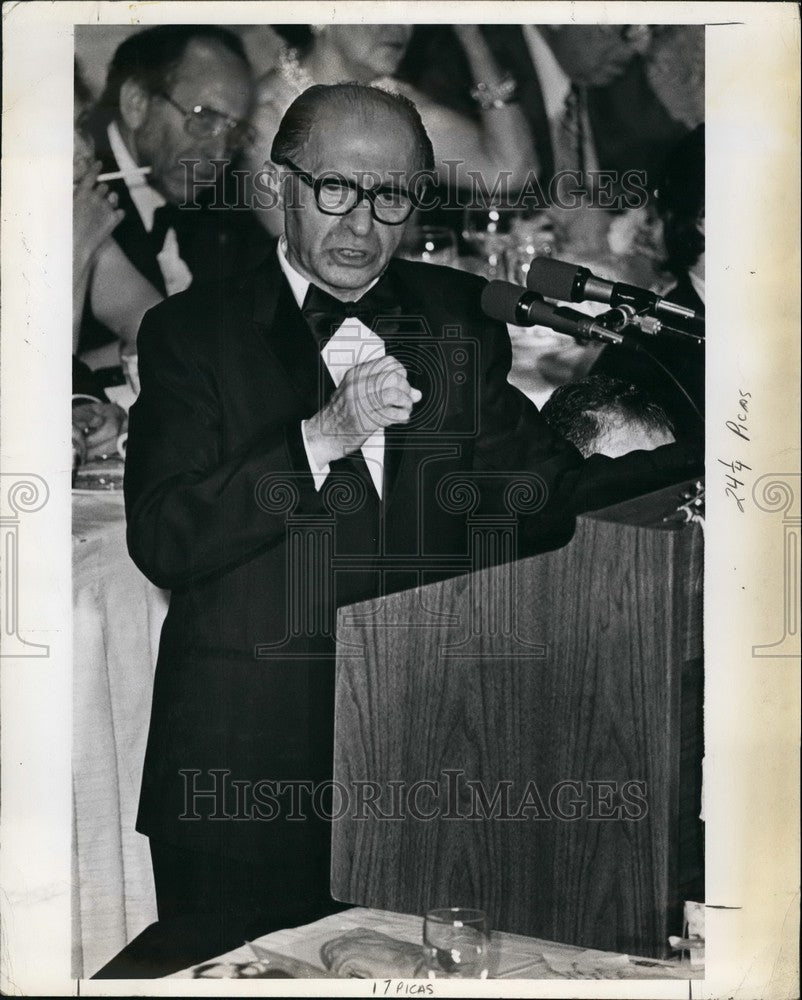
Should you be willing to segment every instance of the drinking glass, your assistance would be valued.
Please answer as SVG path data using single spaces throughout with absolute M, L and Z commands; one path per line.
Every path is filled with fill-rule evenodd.
M 457 241 L 454 232 L 447 227 L 427 226 L 421 226 L 409 229 L 399 249 L 399 255 L 406 259 L 444 265 L 454 265 L 457 260 Z
M 553 252 L 554 232 L 548 213 L 527 208 L 490 205 L 482 208 L 472 207 L 465 210 L 463 221 L 463 238 L 483 261 L 482 274 L 489 279 L 498 279 L 524 283 L 531 259 L 537 255 L 548 255 Z
M 428 978 L 461 978 L 484 979 L 488 977 L 489 959 L 489 932 L 486 914 L 480 909 L 453 907 L 430 910 L 424 918 L 423 938 Z
M 483 208 L 473 207 L 466 209 L 463 218 L 463 239 L 482 260 L 482 272 L 489 280 L 506 278 L 506 256 L 508 249 L 514 245 L 513 224 L 519 211 L 508 207 L 491 205 Z

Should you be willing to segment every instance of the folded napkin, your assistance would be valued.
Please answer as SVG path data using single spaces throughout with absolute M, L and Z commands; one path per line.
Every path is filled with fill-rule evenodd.
M 627 956 L 589 949 L 579 953 L 543 950 L 542 957 L 552 972 L 565 978 L 590 978 L 595 979 L 618 978 L 621 971 L 630 964 Z
M 321 948 L 321 957 L 326 968 L 337 975 L 358 978 L 425 978 L 425 958 L 421 946 L 396 939 L 376 931 L 362 928 L 354 929 L 324 944 Z

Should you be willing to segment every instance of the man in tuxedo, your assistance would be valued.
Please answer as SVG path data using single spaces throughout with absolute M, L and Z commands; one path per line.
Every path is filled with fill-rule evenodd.
M 229 175 L 226 169 L 246 136 L 252 97 L 252 80 L 247 58 L 238 35 L 213 25 L 165 25 L 132 34 L 118 48 L 110 64 L 105 90 L 84 123 L 102 165 L 101 172 L 123 173 L 121 177 L 108 183 L 125 215 L 112 235 L 136 269 L 164 296 L 186 289 L 193 280 L 206 282 L 239 271 L 265 237 L 249 212 L 227 209 L 232 193 L 223 191 Z M 113 333 L 96 320 L 87 305 L 78 344 L 82 352 L 113 339 Z
M 160 921 L 213 922 L 218 951 L 248 935 L 322 916 L 334 906 L 328 893 L 329 829 L 318 791 L 332 776 L 334 614 L 337 606 L 472 569 L 465 510 L 505 516 L 512 483 L 529 490 L 521 522 L 522 552 L 553 547 L 570 538 L 573 514 L 696 473 L 696 459 L 675 446 L 631 455 L 625 466 L 599 456 L 585 462 L 576 449 L 550 430 L 532 404 L 506 381 L 512 355 L 506 327 L 480 315 L 481 278 L 450 269 L 393 258 L 414 205 L 412 177 L 433 164 L 432 147 L 414 106 L 401 97 L 353 84 L 309 88 L 287 111 L 272 148 L 272 174 L 285 220 L 285 237 L 262 265 L 234 282 L 192 287 L 148 312 L 139 335 L 140 395 L 130 413 L 125 489 L 130 554 L 148 578 L 173 592 L 161 640 L 137 829 L 150 837 Z

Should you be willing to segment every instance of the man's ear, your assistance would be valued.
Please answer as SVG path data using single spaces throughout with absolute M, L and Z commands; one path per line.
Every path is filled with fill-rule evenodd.
M 269 160 L 265 160 L 262 171 L 262 179 L 265 189 L 270 192 L 271 200 L 277 207 L 283 211 L 286 207 L 285 202 L 285 183 L 286 171 Z
M 134 131 L 141 127 L 146 118 L 151 100 L 151 96 L 136 78 L 129 78 L 121 85 L 119 99 L 120 116 L 127 129 Z

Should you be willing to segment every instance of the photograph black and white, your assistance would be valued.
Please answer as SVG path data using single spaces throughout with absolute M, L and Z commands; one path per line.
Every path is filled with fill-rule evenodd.
M 711 61 L 726 18 L 700 15 L 614 18 L 595 5 L 582 21 L 523 3 L 497 24 L 484 4 L 445 18 L 443 5 L 391 5 L 380 17 L 307 5 L 319 23 L 276 15 L 280 5 L 243 4 L 253 18 L 218 22 L 212 5 L 164 5 L 146 20 L 74 18 L 61 122 L 64 238 L 73 244 L 58 301 L 72 306 L 71 349 L 61 315 L 59 392 L 69 397 L 71 460 L 64 412 L 60 487 L 34 464 L 4 498 L 5 572 L 19 573 L 27 527 L 55 494 L 72 543 L 62 602 L 67 615 L 68 786 L 53 833 L 69 873 L 58 895 L 69 914 L 69 980 L 93 996 L 118 980 L 169 995 L 178 980 L 302 979 L 314 995 L 342 991 L 444 996 L 457 979 L 532 997 L 560 980 L 591 997 L 595 980 L 618 980 L 627 996 L 713 996 L 721 921 L 743 909 L 739 889 L 723 890 L 725 826 L 721 818 L 722 725 L 712 707 L 746 700 L 747 687 L 722 691 L 722 654 L 738 621 L 726 621 L 721 529 L 771 515 L 786 569 L 762 576 L 786 617 L 746 642 L 753 662 L 780 663 L 767 691 L 779 691 L 799 636 L 791 607 L 799 499 L 793 458 L 760 460 L 766 387 L 740 328 L 726 350 L 718 231 L 721 146 L 740 151 Z M 27 627 L 15 577 L 4 615 L 5 655 L 43 670 L 52 648 Z M 773 961 L 768 996 L 787 996 L 788 954 Z

